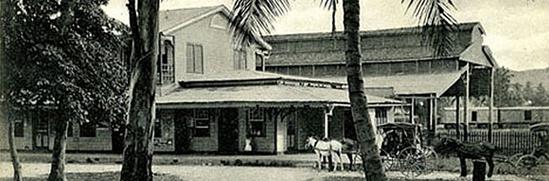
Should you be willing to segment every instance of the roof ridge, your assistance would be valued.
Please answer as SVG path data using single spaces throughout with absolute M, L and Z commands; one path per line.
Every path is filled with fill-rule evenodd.
M 388 33 L 388 34 L 395 33 L 402 33 L 403 31 L 407 31 L 411 32 L 413 30 L 417 30 L 423 26 L 408 26 L 408 27 L 386 28 L 377 29 L 371 30 L 361 30 L 359 31 L 362 36 L 375 34 L 379 34 Z M 331 36 L 333 32 L 308 32 L 304 33 L 295 33 L 279 34 L 262 36 L 265 38 L 269 38 L 286 37 L 294 36 L 315 35 L 327 35 Z M 470 21 L 472 22 L 467 22 L 459 23 L 456 25 L 460 30 L 467 29 L 474 27 L 474 25 L 478 25 L 482 24 L 478 21 Z M 343 32 L 344 31 L 336 31 L 335 34 L 337 36 L 341 36 Z
M 219 5 L 207 6 L 188 7 L 181 8 L 169 9 L 160 10 L 160 12 L 178 11 L 182 10 L 199 9 L 213 9 L 221 7 L 226 7 L 222 4 Z

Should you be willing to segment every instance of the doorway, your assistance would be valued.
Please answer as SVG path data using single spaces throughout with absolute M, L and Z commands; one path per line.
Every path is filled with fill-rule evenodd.
M 44 116 L 42 111 L 41 113 L 35 114 L 29 114 L 29 118 L 32 119 L 32 123 L 33 127 L 32 131 L 33 133 L 33 149 L 36 150 L 48 150 L 49 146 L 49 129 L 48 116 Z
M 234 108 L 229 108 L 227 109 L 221 109 L 218 124 L 219 124 L 218 135 L 218 139 L 219 145 L 218 149 L 219 153 L 224 154 L 234 154 L 238 153 L 239 149 L 239 131 L 238 127 L 239 123 L 238 114 L 238 109 Z

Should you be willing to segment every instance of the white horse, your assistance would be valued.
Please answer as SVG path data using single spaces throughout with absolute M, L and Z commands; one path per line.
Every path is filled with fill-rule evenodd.
M 334 140 L 326 141 L 318 140 L 312 137 L 308 137 L 306 147 L 310 146 L 311 147 L 312 147 L 318 158 L 318 169 L 321 170 L 322 166 L 321 162 L 323 158 L 325 158 L 329 159 L 329 156 L 333 156 L 332 157 L 335 163 L 335 166 L 333 170 L 336 171 L 338 163 L 340 164 L 340 170 L 343 170 L 343 163 L 341 155 L 343 145 L 338 141 Z

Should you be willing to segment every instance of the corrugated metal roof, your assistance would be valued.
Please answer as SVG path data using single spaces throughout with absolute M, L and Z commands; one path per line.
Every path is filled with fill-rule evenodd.
M 458 30 L 452 33 L 454 45 L 448 54 L 444 56 L 438 56 L 433 53 L 435 52 L 423 39 L 422 32 L 419 27 L 409 27 L 403 28 L 368 31 L 361 31 L 361 39 L 362 61 L 367 62 L 399 61 L 414 60 L 425 60 L 455 58 L 459 57 L 472 42 L 472 32 L 474 28 L 478 28 L 481 33 L 485 32 L 479 23 L 463 23 L 458 25 Z M 337 32 L 334 37 L 329 33 L 312 33 L 281 35 L 265 36 L 264 39 L 273 47 L 272 52 L 266 62 L 266 66 L 273 65 L 312 64 L 320 64 L 344 62 L 344 51 L 345 47 L 342 32 Z
M 209 107 L 224 106 L 224 104 L 283 104 L 287 105 L 292 104 L 302 105 L 317 104 L 323 105 L 328 104 L 336 104 L 349 105 L 349 100 L 347 90 L 345 89 L 321 88 L 289 85 L 255 85 L 253 86 L 237 86 L 217 87 L 195 88 L 180 88 L 164 96 L 157 98 L 156 102 L 160 105 L 164 105 L 175 104 L 179 105 L 192 104 L 208 104 Z M 373 96 L 367 96 L 369 104 L 401 104 L 402 102 L 396 100 Z
M 459 80 L 460 76 L 464 73 L 465 69 L 460 71 L 443 73 L 423 74 L 398 75 L 390 76 L 372 76 L 364 77 L 365 87 L 393 87 L 397 95 L 411 95 L 434 94 L 438 97 L 448 90 L 455 82 Z M 325 79 L 334 81 L 345 82 L 347 77 L 327 77 Z

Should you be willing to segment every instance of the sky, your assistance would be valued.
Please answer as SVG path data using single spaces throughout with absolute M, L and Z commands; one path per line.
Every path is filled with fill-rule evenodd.
M 454 14 L 458 22 L 480 22 L 486 31 L 486 35 L 484 39 L 484 44 L 490 47 L 497 62 L 501 66 L 515 70 L 537 69 L 549 67 L 549 0 L 454 0 L 457 6 Z M 331 12 L 320 7 L 320 0 L 290 0 L 292 4 L 291 10 L 284 16 L 279 18 L 275 24 L 276 29 L 271 34 L 283 34 L 317 32 L 331 32 Z M 360 30 L 370 30 L 411 26 L 416 26 L 417 22 L 410 13 L 405 13 L 405 5 L 401 4 L 401 0 L 361 0 L 361 26 Z M 233 0 L 162 0 L 160 10 L 219 5 L 224 4 L 231 9 Z M 107 14 L 124 22 L 128 22 L 128 15 L 124 0 L 110 0 L 109 4 L 103 8 Z M 341 4 L 336 14 L 337 30 L 343 30 Z

